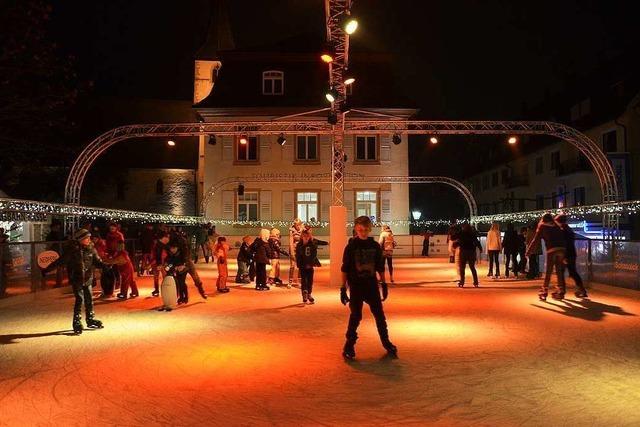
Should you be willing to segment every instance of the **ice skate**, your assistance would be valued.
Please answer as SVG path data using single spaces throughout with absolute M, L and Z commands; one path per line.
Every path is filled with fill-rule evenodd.
M 383 346 L 390 356 L 397 356 L 397 347 L 387 340 L 387 341 L 383 343 Z
M 136 298 L 140 295 L 137 293 L 132 293 L 128 296 L 131 298 Z
M 349 342 L 346 342 L 344 346 L 342 354 L 345 360 L 351 360 L 355 359 L 356 354 L 355 351 L 354 344 Z
M 473 286 L 477 288 L 478 286 L 479 288 L 479 283 L 474 283 Z
M 311 305 L 315 303 L 315 300 L 309 293 L 308 298 L 308 303 Z
M 127 295 L 120 293 L 119 293 L 116 295 L 117 299 L 124 300 L 128 299 L 127 298 Z
M 302 295 L 303 303 L 305 303 L 305 305 L 308 301 L 308 292 L 305 290 L 302 291 Z
M 564 293 L 559 293 L 555 292 L 551 294 L 551 295 L 554 300 L 563 300 L 565 295 Z
M 208 297 L 204 290 L 203 285 L 201 284 L 197 284 L 196 287 L 200 295 L 203 299 L 207 299 Z
M 546 301 L 547 299 L 547 293 L 542 292 L 538 294 L 539 300 L 542 301 Z
M 158 290 L 154 290 L 153 292 L 152 290 L 151 296 L 153 297 L 157 297 L 159 296 L 159 292 Z
M 78 318 L 74 318 L 72 325 L 73 330 L 74 334 L 78 335 L 82 334 L 83 330 L 83 326 L 82 325 L 79 316 Z
M 464 283 L 460 282 L 459 281 L 457 286 L 460 288 L 464 287 Z
M 292 283 L 293 282 L 289 281 L 286 286 L 288 288 L 286 289 L 291 289 L 292 287 Z
M 101 329 L 104 327 L 102 322 L 100 320 L 94 319 L 88 319 L 86 323 L 87 323 L 87 327 L 93 329 Z
M 588 294 L 587 294 L 586 290 L 579 290 L 574 293 L 574 294 L 576 298 L 579 298 L 584 299 L 588 298 Z

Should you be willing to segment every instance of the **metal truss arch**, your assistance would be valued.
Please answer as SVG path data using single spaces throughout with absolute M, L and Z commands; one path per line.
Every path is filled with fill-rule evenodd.
M 361 184 L 442 184 L 450 186 L 460 192 L 467 204 L 471 218 L 477 217 L 478 213 L 475 199 L 470 191 L 463 183 L 452 178 L 441 176 L 426 176 L 418 177 L 396 176 L 367 176 L 351 173 L 345 173 L 345 183 L 352 184 L 356 183 Z M 261 174 L 245 177 L 227 177 L 211 185 L 204 196 L 200 208 L 200 215 L 206 216 L 206 209 L 215 194 L 228 185 L 246 183 L 332 183 L 331 177 L 330 173 L 298 175 L 283 173 L 278 173 L 274 174 Z

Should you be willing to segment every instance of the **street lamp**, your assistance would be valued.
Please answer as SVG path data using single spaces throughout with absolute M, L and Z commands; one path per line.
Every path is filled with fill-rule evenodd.
M 415 210 L 411 212 L 412 216 L 415 221 L 418 221 L 421 217 L 421 211 Z

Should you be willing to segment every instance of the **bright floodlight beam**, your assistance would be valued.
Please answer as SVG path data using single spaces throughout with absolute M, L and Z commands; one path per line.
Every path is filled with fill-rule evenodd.
M 357 19 L 349 14 L 344 16 L 342 22 L 342 26 L 345 32 L 349 35 L 351 35 L 356 32 L 356 31 L 358 27 L 358 23 Z
M 429 140 L 431 144 L 437 144 L 439 142 L 437 137 L 433 136 L 431 136 Z
M 335 88 L 331 87 L 325 94 L 325 96 L 328 102 L 332 103 L 335 102 L 338 97 L 338 93 Z
M 516 144 L 518 141 L 517 137 L 513 136 L 512 136 L 508 138 L 508 143 L 512 145 Z
M 171 140 L 168 140 L 167 143 L 168 146 L 172 147 L 176 145 L 175 141 Z
M 350 85 L 354 83 L 356 79 L 352 76 L 348 76 L 344 81 L 344 83 L 346 86 Z

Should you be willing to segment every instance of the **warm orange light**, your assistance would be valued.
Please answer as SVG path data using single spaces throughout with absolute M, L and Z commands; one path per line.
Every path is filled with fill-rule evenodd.
M 438 143 L 438 139 L 434 136 L 433 135 L 430 139 L 430 143 L 432 144 L 436 144 Z
M 324 53 L 326 54 L 322 54 L 321 57 L 322 61 L 326 63 L 330 63 L 333 62 L 333 58 L 330 54 Z
M 243 136 L 239 139 L 240 144 L 245 145 L 249 142 L 248 141 L 247 137 Z
M 508 143 L 514 145 L 512 144 L 516 144 L 518 140 L 517 139 L 515 136 L 511 136 L 510 138 L 509 136 Z
M 172 147 L 176 145 L 175 141 L 171 140 L 169 140 L 168 139 L 167 144 Z

